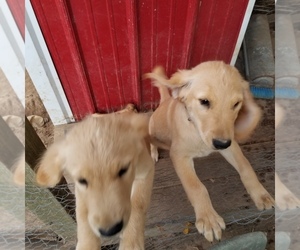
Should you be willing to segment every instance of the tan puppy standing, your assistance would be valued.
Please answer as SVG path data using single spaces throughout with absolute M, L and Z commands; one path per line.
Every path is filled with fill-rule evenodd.
M 199 232 L 203 234 L 207 240 L 221 239 L 222 229 L 226 229 L 224 221 L 213 208 L 207 190 L 195 174 L 193 158 L 205 156 L 215 151 L 220 152 L 225 158 L 238 172 L 245 187 L 259 210 L 268 209 L 274 207 L 274 200 L 261 184 L 247 159 L 244 156 L 237 142 L 246 139 L 254 129 L 260 120 L 261 112 L 259 108 L 255 103 L 250 93 L 248 84 L 235 68 L 222 62 L 214 61 L 203 63 L 190 70 L 179 70 L 168 80 L 162 68 L 158 67 L 151 73 L 144 75 L 153 80 L 154 85 L 158 87 L 161 97 L 160 104 L 150 119 L 149 129 L 151 138 L 157 146 L 170 151 L 170 156 L 177 174 L 181 181 L 196 214 L 196 226 Z M 172 89 L 173 99 L 169 93 L 168 88 Z
M 117 114 L 97 115 L 90 116 L 77 124 L 69 131 L 64 139 L 50 146 L 41 160 L 37 173 L 37 181 L 41 186 L 53 187 L 59 182 L 65 170 L 75 181 L 77 230 L 78 237 L 77 250 L 93 250 L 100 249 L 102 236 L 109 237 L 121 232 L 121 240 L 119 249 L 126 249 L 139 250 L 144 249 L 144 230 L 146 213 L 149 206 L 154 173 L 154 164 L 150 154 L 150 149 L 148 129 L 149 116 L 144 114 L 136 114 L 130 108 Z

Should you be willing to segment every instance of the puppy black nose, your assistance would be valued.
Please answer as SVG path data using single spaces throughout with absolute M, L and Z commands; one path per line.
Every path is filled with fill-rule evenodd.
M 120 221 L 120 222 L 116 224 L 112 227 L 107 230 L 101 229 L 99 229 L 100 234 L 103 236 L 112 236 L 116 234 L 122 230 L 123 226 L 123 221 Z
M 213 146 L 217 149 L 224 149 L 228 148 L 231 144 L 231 140 L 225 140 L 217 139 L 213 139 Z

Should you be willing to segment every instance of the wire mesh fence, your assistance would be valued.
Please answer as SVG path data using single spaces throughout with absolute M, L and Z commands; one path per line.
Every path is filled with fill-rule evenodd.
M 0 211 L 2 215 L 0 223 L 0 249 L 30 249 L 34 250 L 47 249 L 75 249 L 77 236 L 75 212 L 75 201 L 66 203 L 65 199 L 69 199 L 74 193 L 74 183 L 59 185 L 52 189 L 40 188 L 34 184 L 34 173 L 28 168 L 26 174 L 26 188 L 17 186 L 12 183 L 3 183 L 0 187 L 0 195 L 1 199 Z M 156 177 L 151 203 L 148 214 L 145 235 L 145 246 L 146 250 L 165 249 L 188 249 L 192 246 L 200 245 L 199 240 L 205 242 L 204 237 L 199 234 L 194 224 L 195 220 L 194 212 L 179 181 L 176 176 L 175 171 L 171 171 L 171 175 L 167 176 L 165 180 L 158 183 Z M 224 219 L 228 228 L 239 225 L 243 228 L 253 228 L 259 221 L 263 224 L 274 222 L 274 211 L 270 210 L 261 212 L 257 210 L 249 196 L 243 188 L 238 175 L 222 171 L 222 177 L 213 173 L 214 177 L 202 175 L 202 181 L 209 191 L 213 205 Z M 273 183 L 273 172 L 262 169 L 257 172 L 260 180 L 269 190 Z M 107 250 L 118 249 L 119 237 L 102 238 L 102 249 Z M 162 175 L 167 169 L 158 169 L 163 165 L 167 165 L 168 159 L 160 159 L 161 165 L 157 166 L 157 175 Z M 273 161 L 272 157 L 266 160 L 266 166 Z M 167 186 L 169 179 L 173 182 L 173 186 Z M 202 164 L 202 160 L 196 161 L 197 166 Z M 60 194 L 59 199 L 54 196 L 58 193 Z M 198 249 L 208 249 L 199 247 Z M 217 158 L 217 162 L 221 159 Z M 210 164 L 207 168 L 211 168 Z
M 7 169 L 5 165 L 0 162 L 0 226 L 0 249 L 24 249 L 25 218 L 25 202 L 24 187 L 16 186 L 13 182 L 12 175 L 9 169 Z
M 30 193 L 30 197 L 37 197 L 26 201 L 26 207 L 33 207 L 35 203 L 35 210 L 26 209 L 26 230 L 25 237 L 26 249 L 75 249 L 76 243 L 76 222 L 65 212 L 65 208 L 60 206 L 59 210 L 54 198 L 50 197 L 46 189 L 37 188 L 34 186 L 26 186 L 26 193 Z M 154 218 L 148 218 L 148 223 L 145 234 L 146 238 L 145 245 L 146 249 L 173 249 L 179 244 L 178 240 L 174 241 L 174 238 L 181 237 L 182 243 L 186 243 L 185 234 L 194 234 L 198 232 L 194 224 L 195 218 L 191 207 L 188 202 L 182 200 L 182 204 L 170 204 L 177 209 L 171 209 L 167 207 L 159 210 L 161 220 L 157 223 Z M 268 220 L 273 222 L 274 216 L 273 212 L 267 211 L 259 211 L 251 205 L 240 207 L 232 213 L 229 211 L 224 216 L 227 226 L 235 224 L 245 226 L 253 224 L 258 220 L 264 221 Z M 102 249 L 112 250 L 118 248 L 118 237 L 110 239 L 102 239 Z M 190 215 L 186 216 L 182 216 L 183 210 L 190 210 Z M 70 190 L 68 186 L 57 186 L 57 188 Z M 153 216 L 153 205 L 149 212 Z M 247 204 L 249 198 L 243 196 Z M 65 218 L 69 216 L 69 220 Z
M 26 224 L 25 239 L 26 249 L 75 249 L 76 243 L 76 229 L 75 206 L 70 210 L 70 204 L 64 203 L 64 199 L 68 199 L 69 195 L 74 193 L 74 184 L 60 185 L 51 190 L 44 188 L 37 187 L 33 182 L 34 175 L 26 173 L 29 180 L 26 186 Z M 155 182 L 155 187 L 153 191 L 152 200 L 147 218 L 147 223 L 145 233 L 145 247 L 150 250 L 159 249 L 187 249 L 188 245 L 193 240 L 188 237 L 200 238 L 204 236 L 199 235 L 194 224 L 195 220 L 194 212 L 179 181 L 176 176 L 175 171 L 166 177 L 164 181 Z M 212 202 L 217 211 L 222 211 L 222 216 L 226 222 L 227 226 L 238 225 L 245 227 L 252 227 L 257 221 L 261 221 L 262 223 L 275 221 L 273 211 L 265 211 L 261 212 L 256 209 L 249 196 L 243 188 L 238 176 L 221 172 L 222 177 L 218 176 L 213 173 L 214 177 L 204 176 L 202 181 L 209 191 L 211 195 Z M 266 182 L 268 190 L 272 185 L 273 173 L 270 168 L 270 171 L 261 170 L 257 172 L 261 182 Z M 118 248 L 118 237 L 111 238 L 102 238 L 102 249 L 109 250 Z M 156 176 L 166 172 L 166 169 L 158 169 L 162 166 L 157 166 L 157 171 Z M 161 165 L 167 165 L 170 159 L 160 158 Z M 58 193 L 66 193 L 57 200 L 54 195 L 52 195 Z M 274 156 L 271 156 L 266 162 L 266 166 L 274 160 Z M 175 184 L 171 186 L 167 185 L 170 179 Z M 196 161 L 196 165 L 201 165 L 202 160 Z M 221 160 L 217 158 L 216 161 Z

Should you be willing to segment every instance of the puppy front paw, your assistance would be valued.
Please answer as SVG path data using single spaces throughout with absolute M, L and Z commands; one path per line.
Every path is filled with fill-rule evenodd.
M 224 230 L 226 227 L 225 223 L 222 217 L 219 216 L 216 211 L 212 208 L 211 210 L 207 211 L 202 211 L 198 213 L 196 223 L 195 222 L 196 227 L 200 234 L 203 234 L 206 239 L 212 243 L 215 237 L 216 240 L 220 240 L 222 235 L 222 229 Z
M 269 193 L 262 187 L 262 189 L 251 194 L 250 192 L 250 195 L 254 202 L 259 211 L 264 210 L 274 208 L 275 204 L 275 201 Z
M 275 196 L 276 204 L 279 209 L 283 211 L 284 210 L 300 208 L 300 201 L 287 187 L 283 185 L 281 188 L 275 190 Z

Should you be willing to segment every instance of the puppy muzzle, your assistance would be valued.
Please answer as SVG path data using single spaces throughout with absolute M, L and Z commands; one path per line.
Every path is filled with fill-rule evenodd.
M 114 235 L 118 233 L 122 230 L 123 226 L 123 221 L 121 221 L 119 222 L 110 228 L 108 229 L 99 229 L 99 231 L 102 236 L 106 236 L 109 237 Z
M 220 150 L 228 148 L 231 144 L 231 140 L 215 139 L 213 139 L 212 142 L 213 142 L 213 146 L 217 149 Z

